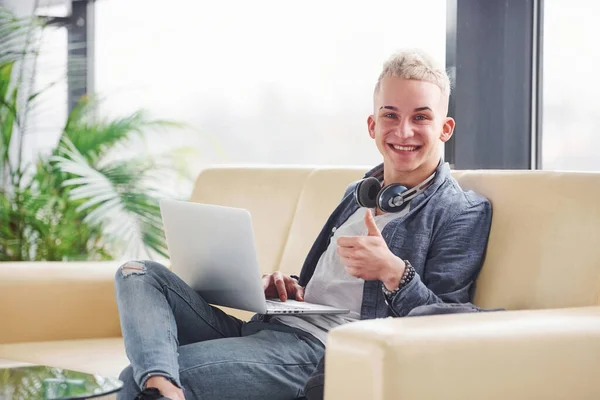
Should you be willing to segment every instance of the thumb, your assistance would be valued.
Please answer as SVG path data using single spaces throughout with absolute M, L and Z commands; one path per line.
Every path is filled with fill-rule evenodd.
M 304 301 L 304 288 L 298 285 L 296 293 L 296 300 L 299 301 Z
M 368 236 L 376 236 L 380 237 L 382 235 L 381 234 L 378 228 L 375 223 L 374 218 L 370 210 L 371 209 L 367 209 L 365 216 L 365 224 L 367 228 L 368 232 Z

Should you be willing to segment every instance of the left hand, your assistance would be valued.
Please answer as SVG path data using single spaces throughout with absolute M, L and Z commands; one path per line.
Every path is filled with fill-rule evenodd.
M 401 278 L 406 267 L 404 262 L 390 251 L 378 228 L 375 223 L 374 218 L 370 210 L 367 209 L 364 220 L 368 231 L 367 236 L 341 237 L 337 240 L 337 252 L 342 262 L 346 267 L 346 271 L 352 276 L 366 280 L 381 280 L 389 290 L 393 290 L 398 287 Z

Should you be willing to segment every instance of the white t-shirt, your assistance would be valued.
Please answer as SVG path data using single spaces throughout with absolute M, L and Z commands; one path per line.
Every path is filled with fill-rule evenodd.
M 311 334 L 325 345 L 328 331 L 337 326 L 360 319 L 362 303 L 364 280 L 352 276 L 347 273 L 337 253 L 337 239 L 341 236 L 366 236 L 368 232 L 364 221 L 365 211 L 374 213 L 374 209 L 359 208 L 346 222 L 335 231 L 325 252 L 321 255 L 312 277 L 305 289 L 305 301 L 307 302 L 349 309 L 349 314 L 293 316 L 289 315 L 273 317 L 273 319 L 286 325 L 300 329 Z M 381 232 L 388 222 L 407 213 L 410 206 L 406 206 L 401 212 L 384 214 L 374 217 L 375 223 Z

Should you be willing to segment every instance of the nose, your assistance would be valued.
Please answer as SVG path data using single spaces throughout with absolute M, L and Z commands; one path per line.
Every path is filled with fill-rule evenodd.
M 403 119 L 398 125 L 394 132 L 397 137 L 401 139 L 407 139 L 413 137 L 414 135 L 410 122 L 408 119 Z

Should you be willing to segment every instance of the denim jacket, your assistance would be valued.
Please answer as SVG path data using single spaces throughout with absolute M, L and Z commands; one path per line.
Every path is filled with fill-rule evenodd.
M 472 191 L 464 191 L 450 174 L 449 163 L 440 162 L 434 180 L 421 194 L 411 200 L 409 212 L 389 222 L 382 231 L 382 235 L 392 253 L 404 260 L 409 260 L 417 272 L 410 283 L 401 289 L 388 307 L 381 289 L 382 281 L 365 281 L 362 300 L 361 319 L 371 319 L 392 316 L 405 317 L 416 307 L 445 303 L 469 303 L 473 293 L 475 280 L 481 268 L 490 230 L 492 213 L 491 204 L 486 198 Z M 314 273 L 318 260 L 326 249 L 333 234 L 359 207 L 352 194 L 358 182 L 353 182 L 347 189 L 341 202 L 331 215 L 311 248 L 302 268 L 299 281 L 300 285 L 306 286 Z M 383 164 L 365 174 L 383 180 Z

